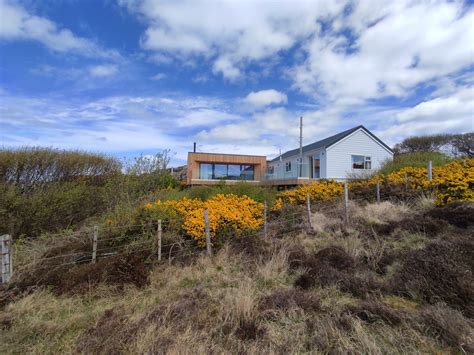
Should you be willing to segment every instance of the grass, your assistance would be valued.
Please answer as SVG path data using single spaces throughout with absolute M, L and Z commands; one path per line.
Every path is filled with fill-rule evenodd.
M 250 249 L 242 249 L 243 242 L 226 244 L 211 257 L 203 255 L 158 265 L 149 264 L 147 281 L 136 286 L 112 283 L 104 279 L 81 288 L 58 289 L 53 285 L 15 295 L 0 311 L 0 339 L 1 353 L 210 353 L 348 353 L 439 353 L 472 352 L 474 337 L 470 310 L 473 304 L 468 298 L 460 300 L 442 292 L 449 287 L 467 292 L 472 277 L 466 271 L 469 255 L 464 255 L 472 244 L 472 229 L 460 229 L 445 222 L 443 228 L 427 233 L 413 227 L 432 208 L 428 201 L 410 205 L 387 203 L 358 206 L 349 229 L 343 224 L 343 207 L 335 206 L 312 215 L 315 233 L 306 233 L 306 227 L 291 233 L 282 230 L 272 242 L 254 241 Z M 440 261 L 447 279 L 429 277 L 430 265 Z M 33 248 L 39 256 L 45 249 L 29 244 L 23 246 L 19 258 L 28 259 L 26 248 Z M 15 276 L 17 284 L 28 271 L 29 262 L 18 260 L 24 266 Z M 419 293 L 422 280 L 429 283 L 429 297 Z M 446 263 L 445 253 L 449 252 L 456 264 Z M 47 248 L 51 248 L 55 241 L 50 241 Z M 300 288 L 302 279 L 308 282 Z M 419 279 L 421 284 L 409 282 Z
M 431 160 L 433 166 L 438 166 L 446 164 L 453 159 L 448 156 L 440 152 L 425 152 L 421 151 L 419 152 L 407 153 L 396 155 L 392 161 L 388 161 L 380 168 L 379 172 L 383 174 L 388 174 L 392 172 L 397 171 L 405 167 L 412 167 L 425 168 L 428 166 L 428 162 Z

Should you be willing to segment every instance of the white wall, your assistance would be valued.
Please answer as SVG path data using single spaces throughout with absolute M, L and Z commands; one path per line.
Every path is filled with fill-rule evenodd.
M 354 173 L 366 172 L 370 170 L 352 170 L 352 164 L 351 155 L 359 155 L 370 156 L 372 161 L 372 167 L 371 171 L 377 170 L 385 160 L 393 158 L 393 154 L 386 148 L 374 139 L 368 134 L 364 130 L 360 129 L 332 146 L 326 149 L 327 179 L 346 179 L 349 173 Z

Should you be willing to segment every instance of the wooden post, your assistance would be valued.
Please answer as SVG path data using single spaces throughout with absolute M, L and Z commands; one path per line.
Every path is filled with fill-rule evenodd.
M 96 225 L 94 226 L 93 241 L 93 246 L 92 259 L 92 263 L 96 263 L 97 252 L 98 234 L 98 226 Z
M 428 178 L 429 182 L 432 182 L 432 163 L 431 159 L 428 163 Z
M 380 203 L 381 202 L 380 195 L 380 182 L 378 179 L 376 182 L 376 193 L 377 203 Z
M 162 223 L 161 218 L 159 221 L 158 219 L 157 234 L 157 251 L 158 261 L 161 261 L 162 255 Z
M 404 175 L 404 176 L 405 191 L 408 191 L 408 176 L 406 172 Z
M 313 229 L 311 217 L 311 213 L 310 198 L 310 197 L 308 193 L 306 196 L 306 205 L 307 215 L 309 228 L 312 232 Z
M 264 238 L 266 241 L 267 237 L 267 202 L 265 199 L 264 204 Z
M 1 265 L 1 273 L 2 271 L 1 280 L 2 284 L 6 284 L 10 281 L 12 274 L 12 258 L 10 244 L 11 238 L 10 240 L 10 235 L 7 234 L 0 236 L 0 245 L 1 259 L 0 257 Z
M 209 214 L 207 208 L 204 212 L 205 226 L 206 248 L 206 250 L 208 255 L 212 255 L 212 251 L 210 237 L 209 217 Z
M 349 208 L 348 204 L 349 200 L 348 188 L 348 184 L 346 183 L 344 183 L 344 198 L 345 216 L 345 223 L 348 224 L 349 218 L 349 213 L 348 208 Z

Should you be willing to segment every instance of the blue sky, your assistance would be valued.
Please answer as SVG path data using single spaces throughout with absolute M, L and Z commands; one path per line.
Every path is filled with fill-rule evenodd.
M 304 116 L 304 142 L 309 143 L 362 123 L 391 145 L 410 135 L 474 131 L 474 9 L 472 3 L 461 1 L 245 1 L 65 0 L 0 0 L 0 145 L 10 147 L 32 145 L 105 152 L 119 157 L 153 153 L 165 149 L 172 149 L 174 165 L 183 164 L 195 140 L 200 151 L 267 155 L 271 157 L 298 144 L 298 117 Z

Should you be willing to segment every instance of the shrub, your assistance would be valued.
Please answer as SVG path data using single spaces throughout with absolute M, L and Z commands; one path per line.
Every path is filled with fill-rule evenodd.
M 392 186 L 402 186 L 407 182 L 409 190 L 414 190 L 421 191 L 434 190 L 437 205 L 445 205 L 455 201 L 474 201 L 474 158 L 466 159 L 456 160 L 441 166 L 434 167 L 432 171 L 433 177 L 431 183 L 428 179 L 427 167 L 404 167 L 396 171 L 391 172 L 386 175 L 378 174 L 367 180 L 350 182 L 350 190 L 365 189 L 370 188 L 372 190 L 378 180 L 384 188 L 388 188 L 392 190 Z
M 177 201 L 172 200 L 164 201 L 159 200 L 154 203 L 149 203 L 143 206 L 142 209 L 146 218 L 159 219 L 163 219 L 172 222 L 180 219 L 181 226 L 185 233 L 197 241 L 200 246 L 205 246 L 205 233 L 204 210 L 208 209 L 209 213 L 210 237 L 215 240 L 218 238 L 233 235 L 241 236 L 249 231 L 259 229 L 263 223 L 263 204 L 256 201 L 247 196 L 239 196 L 232 194 L 218 194 L 206 201 L 184 198 Z
M 14 150 L 10 149 L 0 150 L 0 181 L 5 183 L 14 185 L 21 193 L 26 193 L 46 186 L 50 183 L 73 181 L 93 183 L 101 182 L 107 177 L 120 173 L 120 164 L 116 159 L 102 155 L 77 151 L 67 151 L 48 148 L 32 147 L 26 147 Z
M 472 287 L 474 280 L 472 272 L 474 268 L 474 242 L 468 237 L 457 236 L 447 240 L 438 240 L 431 243 L 421 250 L 414 250 L 406 254 L 402 259 L 401 267 L 391 280 L 391 287 L 394 292 L 409 296 L 413 294 L 430 304 L 442 301 L 459 310 L 469 317 L 474 316 L 474 291 Z
M 307 195 L 309 195 L 311 201 L 328 201 L 333 199 L 334 197 L 341 196 L 344 190 L 343 184 L 330 180 L 323 180 L 306 185 L 303 185 L 295 189 L 283 192 L 277 195 L 277 204 L 286 203 L 304 205 L 306 202 Z

